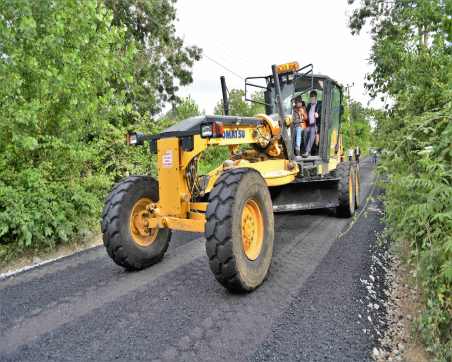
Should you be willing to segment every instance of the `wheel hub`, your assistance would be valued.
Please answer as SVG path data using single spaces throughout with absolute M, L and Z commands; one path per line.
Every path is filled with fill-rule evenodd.
M 255 201 L 250 199 L 245 204 L 242 213 L 241 223 L 242 235 L 242 239 L 243 249 L 246 256 L 249 260 L 255 260 L 259 255 L 261 251 L 263 242 L 263 221 L 262 214 L 258 205 Z
M 130 233 L 135 243 L 141 246 L 148 246 L 152 244 L 155 240 L 159 229 L 150 229 L 148 226 L 148 221 L 151 216 L 150 212 L 148 210 L 152 203 L 150 199 L 146 198 L 142 198 L 137 201 L 133 207 L 130 217 Z

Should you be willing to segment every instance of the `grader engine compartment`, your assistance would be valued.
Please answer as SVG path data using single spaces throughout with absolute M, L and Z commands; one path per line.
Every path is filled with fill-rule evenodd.
M 131 176 L 116 185 L 107 199 L 103 213 L 102 230 L 107 252 L 116 263 L 128 269 L 138 270 L 154 264 L 162 259 L 168 247 L 172 230 L 204 233 L 210 268 L 218 281 L 231 291 L 252 291 L 264 281 L 271 263 L 274 235 L 273 213 L 321 208 L 335 208 L 340 216 L 351 216 L 359 205 L 359 168 L 353 155 L 346 161 L 343 153 L 340 132 L 342 94 L 338 84 L 323 76 L 322 87 L 323 103 L 319 155 L 301 158 L 294 156 L 292 115 L 287 113 L 287 97 L 301 96 L 293 85 L 298 76 L 306 83 L 306 73 L 299 73 L 297 62 L 272 67 L 272 75 L 265 77 L 266 85 L 267 114 L 259 114 L 254 117 L 228 116 L 228 100 L 224 77 L 222 81 L 224 115 L 191 117 L 154 135 L 146 135 L 131 131 L 127 138 L 129 145 L 149 144 L 151 153 L 156 154 L 158 180 L 148 176 Z M 229 156 L 220 165 L 204 175 L 198 173 L 199 161 L 206 149 L 225 145 L 229 150 Z M 312 75 L 308 88 L 320 83 L 320 78 Z
M 259 115 L 255 117 L 212 116 L 195 117 L 173 126 L 150 138 L 151 151 L 157 154 L 159 179 L 161 187 L 160 192 L 160 206 L 156 215 L 189 218 L 190 204 L 197 203 L 196 207 L 200 207 L 200 203 L 210 191 L 217 176 L 226 169 L 237 167 L 259 167 L 265 175 L 269 185 L 281 184 L 287 182 L 278 178 L 296 175 L 297 171 L 296 165 L 282 158 L 282 148 L 279 140 L 280 130 L 277 121 L 265 115 Z M 218 145 L 229 146 L 230 150 L 230 158 L 224 161 L 223 165 L 207 175 L 198 176 L 197 169 L 197 162 L 202 153 L 209 147 L 214 147 Z M 192 227 L 199 226 L 196 231 L 203 232 L 201 222 L 195 221 Z M 240 150 L 239 145 L 254 145 L 251 149 Z M 164 191 L 169 189 L 174 190 L 170 193 Z

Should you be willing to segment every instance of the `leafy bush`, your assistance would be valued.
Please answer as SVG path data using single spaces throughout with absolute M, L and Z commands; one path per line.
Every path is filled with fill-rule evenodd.
M 121 94 L 116 93 L 111 83 L 126 82 L 131 79 L 129 63 L 134 51 L 133 44 L 125 48 L 124 30 L 111 26 L 112 15 L 95 0 L 76 2 L 70 0 L 48 1 L 15 1 L 0 2 L 0 77 L 2 85 L 0 92 L 2 111 L 0 115 L 0 236 L 2 242 L 13 242 L 3 252 L 51 246 L 60 241 L 67 241 L 77 232 L 92 225 L 97 218 L 103 197 L 111 181 L 106 175 L 106 163 L 113 155 L 109 148 L 118 134 L 113 121 L 129 110 Z
M 198 166 L 200 175 L 206 174 L 222 164 L 226 160 L 230 158 L 230 152 L 227 146 L 211 146 L 204 151 L 201 158 Z
M 383 0 L 366 1 L 362 0 L 350 19 L 350 25 L 353 32 L 359 32 L 368 21 L 373 42 L 370 58 L 375 70 L 367 77 L 369 92 L 374 96 L 381 94 L 383 99 L 390 96 L 392 107 L 387 106 L 387 113 L 379 115 L 377 132 L 379 145 L 384 151 L 380 170 L 388 179 L 385 188 L 386 219 L 389 233 L 396 241 L 409 242 L 411 246 L 410 262 L 415 268 L 419 284 L 423 293 L 424 310 L 421 317 L 417 322 L 418 329 L 427 348 L 439 360 L 452 360 L 452 179 L 452 116 L 451 98 L 452 60 L 451 2 L 424 0 L 387 2 Z
M 441 359 L 451 359 L 452 343 L 450 334 L 452 305 L 452 140 L 452 108 L 450 103 L 440 110 L 423 114 L 409 120 L 407 127 L 388 132 L 393 140 L 385 145 L 391 145 L 383 159 L 379 170 L 389 177 L 385 187 L 386 218 L 390 235 L 397 240 L 409 240 L 411 247 L 410 259 L 416 269 L 417 278 L 422 288 L 426 305 L 426 309 L 418 323 L 418 327 L 427 346 Z
M 175 12 L 174 1 L 124 1 L 118 5 L 116 1 L 28 0 L 9 0 L 0 2 L 0 102 L 2 111 L 0 115 L 0 260 L 27 249 L 51 248 L 60 242 L 71 241 L 79 232 L 92 228 L 97 224 L 104 198 L 113 183 L 125 175 L 155 173 L 155 161 L 146 147 L 130 148 L 125 145 L 124 134 L 128 128 L 154 133 L 174 122 L 170 120 L 151 121 L 152 113 L 160 110 L 165 100 L 170 99 L 176 104 L 177 83 L 183 85 L 191 82 L 191 66 L 201 55 L 198 47 L 184 47 L 183 41 L 175 35 Z M 177 117 L 193 111 L 193 103 L 183 101 Z M 143 23 L 137 27 L 137 11 Z M 155 19 L 163 24 L 159 27 L 155 27 Z
M 343 122 L 341 125 L 341 131 L 343 138 L 344 150 L 359 146 L 362 155 L 366 155 L 371 145 L 371 129 L 369 121 L 375 111 L 372 109 L 363 107 L 360 102 L 354 101 L 349 102 L 348 98 L 345 96 L 344 103 L 344 111 Z

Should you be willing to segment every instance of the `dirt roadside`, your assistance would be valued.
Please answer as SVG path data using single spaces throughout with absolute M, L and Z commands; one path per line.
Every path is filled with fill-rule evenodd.
M 20 271 L 32 268 L 36 266 L 44 264 L 54 260 L 62 258 L 73 254 L 102 244 L 102 235 L 98 232 L 92 232 L 82 239 L 66 244 L 61 244 L 51 251 L 45 250 L 38 252 L 30 251 L 20 256 L 0 265 L 0 279 L 4 276 L 14 274 Z
M 379 340 L 380 346 L 373 349 L 373 359 L 380 362 L 387 361 L 427 362 L 432 360 L 432 356 L 425 350 L 415 329 L 415 325 L 414 321 L 419 317 L 422 311 L 421 296 L 419 289 L 416 286 L 415 271 L 398 257 L 401 253 L 403 256 L 405 251 L 391 250 L 390 262 L 386 277 L 387 279 L 387 289 L 385 292 L 387 295 L 387 328 L 385 333 Z

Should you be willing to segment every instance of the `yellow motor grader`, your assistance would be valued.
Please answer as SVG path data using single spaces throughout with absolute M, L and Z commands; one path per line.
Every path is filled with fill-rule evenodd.
M 131 270 L 141 270 L 161 260 L 168 247 L 172 230 L 204 233 L 210 269 L 221 284 L 231 291 L 251 291 L 260 285 L 266 278 L 272 259 L 274 236 L 274 212 L 281 212 L 325 208 L 335 208 L 340 217 L 351 217 L 359 204 L 359 187 L 358 156 L 354 151 L 344 155 L 340 130 L 343 112 L 343 95 L 341 86 L 329 77 L 314 74 L 311 64 L 300 68 L 296 62 L 272 66 L 272 73 L 268 76 L 250 77 L 245 80 L 245 94 L 252 87 L 257 87 L 264 92 L 265 113 L 252 117 L 230 116 L 225 79 L 221 76 L 224 110 L 225 115 L 203 116 L 189 118 L 153 136 L 131 131 L 127 136 L 129 145 L 141 145 L 149 143 L 151 153 L 157 154 L 158 180 L 150 176 L 130 176 L 116 184 L 107 198 L 102 217 L 102 228 L 104 244 L 109 255 L 117 264 Z M 322 103 L 320 129 L 317 155 L 306 157 L 295 156 L 292 139 L 292 104 L 294 97 L 306 97 L 315 89 Z M 198 163 L 205 150 L 218 146 L 228 146 L 230 155 L 221 165 L 205 175 L 198 175 Z

